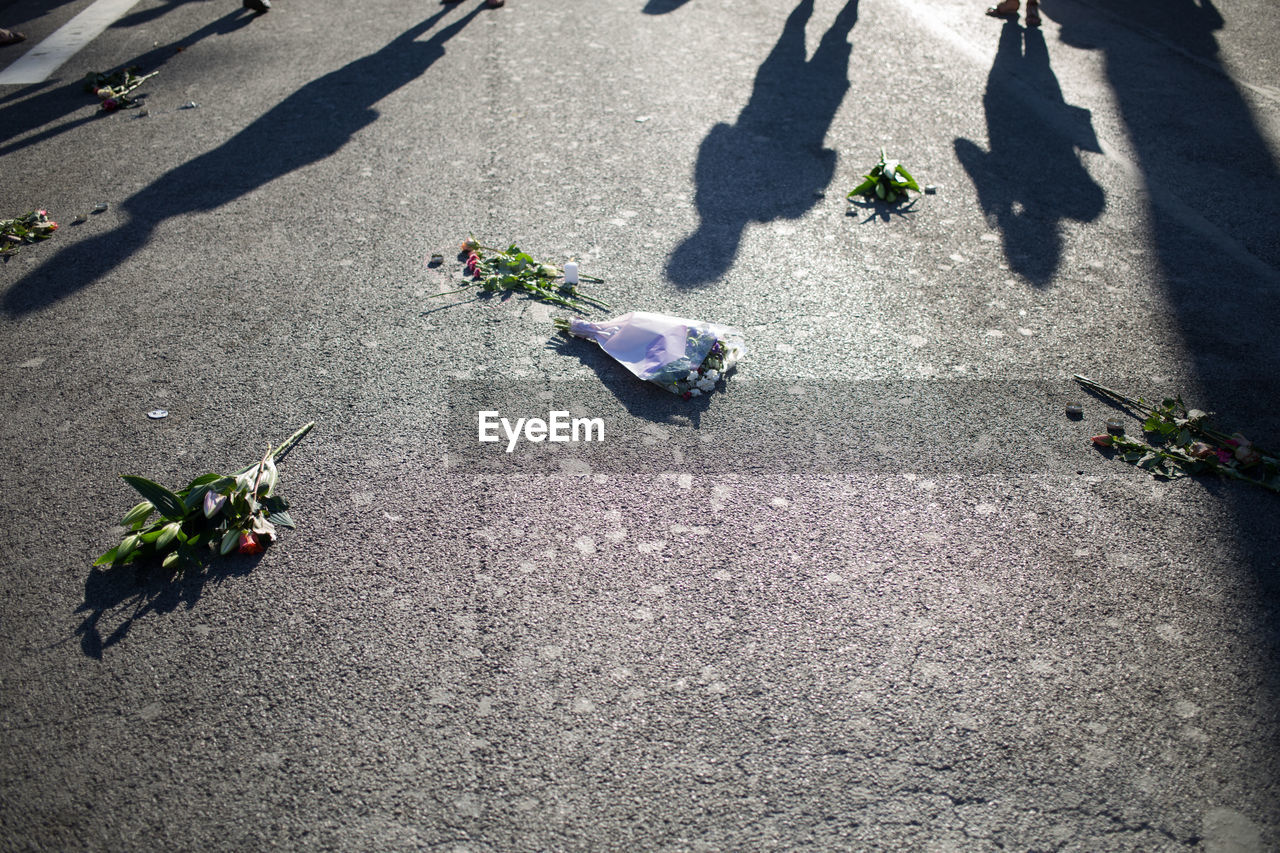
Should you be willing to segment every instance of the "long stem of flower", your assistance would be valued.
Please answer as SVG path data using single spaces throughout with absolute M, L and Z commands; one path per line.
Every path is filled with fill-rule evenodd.
M 429 295 L 425 298 L 433 298 L 446 296 L 470 290 L 470 287 L 463 287 L 455 290 Z
M 288 438 L 273 453 L 269 452 L 270 458 L 275 462 L 281 461 L 286 454 L 292 450 L 294 446 L 314 428 L 316 422 L 312 421 L 307 423 Z M 253 463 L 238 470 L 232 476 L 238 476 L 247 472 L 255 467 L 255 465 L 261 466 L 261 463 Z
M 1073 379 L 1083 386 L 1133 409 L 1148 418 L 1155 411 L 1143 403 L 1105 386 L 1093 380 L 1078 374 L 1073 374 Z
M 272 460 L 278 462 L 315 427 L 315 421 L 310 421 L 298 430 L 281 444 L 276 450 L 272 456 Z

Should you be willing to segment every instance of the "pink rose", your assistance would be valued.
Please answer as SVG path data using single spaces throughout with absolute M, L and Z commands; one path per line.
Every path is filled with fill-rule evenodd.
M 238 553 L 245 555 L 251 555 L 260 553 L 265 549 L 256 535 L 250 531 L 240 534 L 238 548 Z
M 1256 464 L 1261 461 L 1261 454 L 1248 444 L 1243 444 L 1236 449 L 1234 455 L 1236 459 L 1240 462 L 1242 466 L 1247 467 Z
M 1204 442 L 1197 441 L 1188 447 L 1187 451 L 1188 455 L 1198 459 L 1207 459 L 1215 453 L 1214 448 Z

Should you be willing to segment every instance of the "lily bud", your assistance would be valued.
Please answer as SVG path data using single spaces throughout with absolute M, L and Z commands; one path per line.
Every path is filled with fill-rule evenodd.
M 206 518 L 211 518 L 221 511 L 227 500 L 226 496 L 210 490 L 205 492 L 203 504 L 203 511 Z

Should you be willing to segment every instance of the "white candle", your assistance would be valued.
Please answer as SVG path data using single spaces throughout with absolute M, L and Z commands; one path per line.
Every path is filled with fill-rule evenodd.
M 578 273 L 578 266 L 576 262 L 572 261 L 567 261 L 564 266 L 564 280 L 566 285 L 575 285 L 579 282 Z

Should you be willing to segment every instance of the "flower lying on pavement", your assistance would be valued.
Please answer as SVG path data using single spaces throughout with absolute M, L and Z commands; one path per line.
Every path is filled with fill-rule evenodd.
M 40 209 L 15 218 L 0 220 L 0 255 L 15 254 L 22 244 L 34 243 L 48 238 L 59 228 L 58 223 L 49 220 L 46 210 Z
M 84 79 L 84 87 L 86 91 L 97 96 L 100 100 L 102 110 L 108 112 L 140 106 L 141 102 L 128 97 L 134 91 L 144 82 L 159 73 L 158 71 L 141 76 L 136 73 L 139 69 L 135 66 L 110 73 L 90 72 Z
M 900 197 L 904 198 L 908 197 L 908 189 L 917 192 L 921 191 L 917 182 L 898 160 L 886 160 L 885 152 L 882 147 L 879 161 L 864 177 L 864 181 L 847 194 L 847 198 L 852 201 L 855 196 L 875 196 L 884 201 L 891 203 L 896 202 Z
M 126 475 L 122 478 L 146 499 L 128 512 L 120 523 L 129 531 L 119 545 L 100 556 L 93 565 L 121 566 L 145 558 L 159 558 L 165 570 L 180 572 L 197 567 L 212 548 L 224 556 L 234 550 L 246 555 L 259 553 L 276 538 L 276 526 L 294 528 L 294 522 L 287 512 L 288 502 L 275 491 L 279 477 L 276 465 L 315 425 L 311 421 L 273 451 L 269 448 L 263 459 L 230 475 L 204 474 L 175 493 L 146 478 Z M 149 521 L 156 512 L 160 518 Z
M 555 327 L 564 334 L 596 341 L 601 348 L 640 379 L 654 383 L 688 400 L 713 391 L 718 383 L 745 354 L 742 336 L 738 330 L 728 326 L 645 312 L 631 312 L 609 321 L 589 322 L 578 318 L 553 320 Z
M 1144 440 L 1136 439 L 1124 434 L 1095 436 L 1090 440 L 1098 447 L 1115 451 L 1121 459 L 1149 471 L 1154 476 L 1172 479 L 1200 473 L 1212 473 L 1253 483 L 1269 490 L 1280 492 L 1280 457 L 1259 448 L 1239 433 L 1228 435 L 1208 426 L 1209 415 L 1204 411 L 1187 408 L 1181 397 L 1166 398 L 1157 407 L 1124 395 L 1083 376 L 1074 375 L 1075 381 L 1098 394 L 1124 406 L 1143 419 Z
M 557 287 L 556 280 L 564 278 L 564 270 L 556 265 L 537 261 L 513 243 L 504 251 L 484 246 L 472 237 L 460 243 L 459 259 L 463 261 L 466 276 L 475 279 L 486 292 L 521 291 L 541 300 L 579 311 L 587 309 L 580 299 L 606 308 L 608 304 L 580 292 L 575 281 L 561 281 Z M 462 292 L 470 288 L 461 288 L 444 293 L 433 294 L 431 298 Z M 583 281 L 602 282 L 602 279 L 584 275 L 578 275 Z

